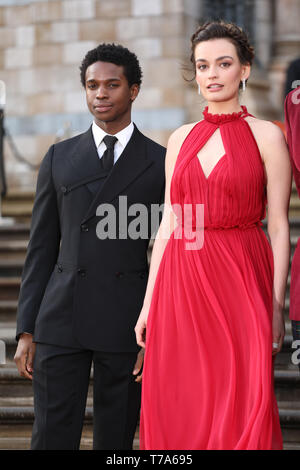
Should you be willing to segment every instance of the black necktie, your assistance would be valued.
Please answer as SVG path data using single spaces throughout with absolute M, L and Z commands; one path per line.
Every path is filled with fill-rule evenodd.
M 106 135 L 103 139 L 103 141 L 107 147 L 102 157 L 103 168 L 108 171 L 113 167 L 114 161 L 114 149 L 115 143 L 119 140 L 114 136 Z

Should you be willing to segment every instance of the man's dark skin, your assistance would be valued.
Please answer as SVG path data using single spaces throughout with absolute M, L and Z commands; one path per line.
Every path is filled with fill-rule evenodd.
M 131 107 L 139 92 L 139 87 L 137 84 L 129 85 L 122 66 L 118 66 L 112 63 L 99 61 L 89 66 L 86 71 L 86 81 L 85 86 L 87 106 L 94 117 L 95 123 L 107 133 L 113 135 L 117 133 L 129 125 L 131 121 Z M 22 377 L 32 380 L 33 374 L 33 364 L 35 352 L 35 344 L 33 341 L 33 335 L 26 333 L 20 335 L 16 352 L 14 358 L 19 372 Z M 143 364 L 144 350 L 142 349 L 138 354 L 133 373 L 135 375 L 139 372 Z M 141 382 L 142 374 L 136 377 L 136 382 Z

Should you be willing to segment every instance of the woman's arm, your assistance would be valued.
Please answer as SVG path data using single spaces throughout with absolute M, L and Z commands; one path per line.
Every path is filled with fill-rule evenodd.
M 171 182 L 179 150 L 184 139 L 193 126 L 195 124 L 189 124 L 177 129 L 170 137 L 168 142 L 165 163 L 165 173 L 166 181 L 163 216 L 157 233 L 155 239 L 152 252 L 150 267 L 148 281 L 142 310 L 136 324 L 135 329 L 137 344 L 145 348 L 145 333 L 148 315 L 155 283 L 160 263 L 167 244 L 171 235 L 176 227 L 176 220 L 174 212 L 172 211 L 170 199 L 170 190 Z
M 269 122 L 264 122 L 263 127 L 262 151 L 262 155 L 265 165 L 267 181 L 268 218 L 267 229 L 273 253 L 274 265 L 273 300 L 273 343 L 278 343 L 278 347 L 273 347 L 273 354 L 277 354 L 281 349 L 285 333 L 284 318 L 283 313 L 287 280 L 289 268 L 290 250 L 290 240 L 288 215 L 292 178 L 292 173 L 287 145 L 282 131 L 275 125 Z

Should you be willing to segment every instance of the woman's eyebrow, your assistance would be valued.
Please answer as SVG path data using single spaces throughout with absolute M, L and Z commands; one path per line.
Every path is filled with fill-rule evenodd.
M 217 61 L 222 60 L 226 58 L 229 58 L 233 60 L 233 57 L 229 56 L 222 56 L 216 59 Z M 204 62 L 208 62 L 206 61 L 208 60 L 200 58 L 196 60 L 196 62 L 200 61 Z

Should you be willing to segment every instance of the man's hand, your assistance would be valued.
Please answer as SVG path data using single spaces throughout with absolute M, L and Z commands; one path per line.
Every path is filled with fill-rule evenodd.
M 36 345 L 33 342 L 33 335 L 25 333 L 20 336 L 18 343 L 17 349 L 14 357 L 14 361 L 15 361 L 19 372 L 21 376 L 32 380 L 33 368 L 33 363 L 35 352 Z
M 138 354 L 137 356 L 137 360 L 134 367 L 133 374 L 134 375 L 138 374 L 142 367 L 144 359 L 144 354 L 145 350 L 143 349 L 141 349 Z M 135 381 L 137 382 L 141 382 L 142 380 L 142 371 L 141 374 L 136 377 Z

